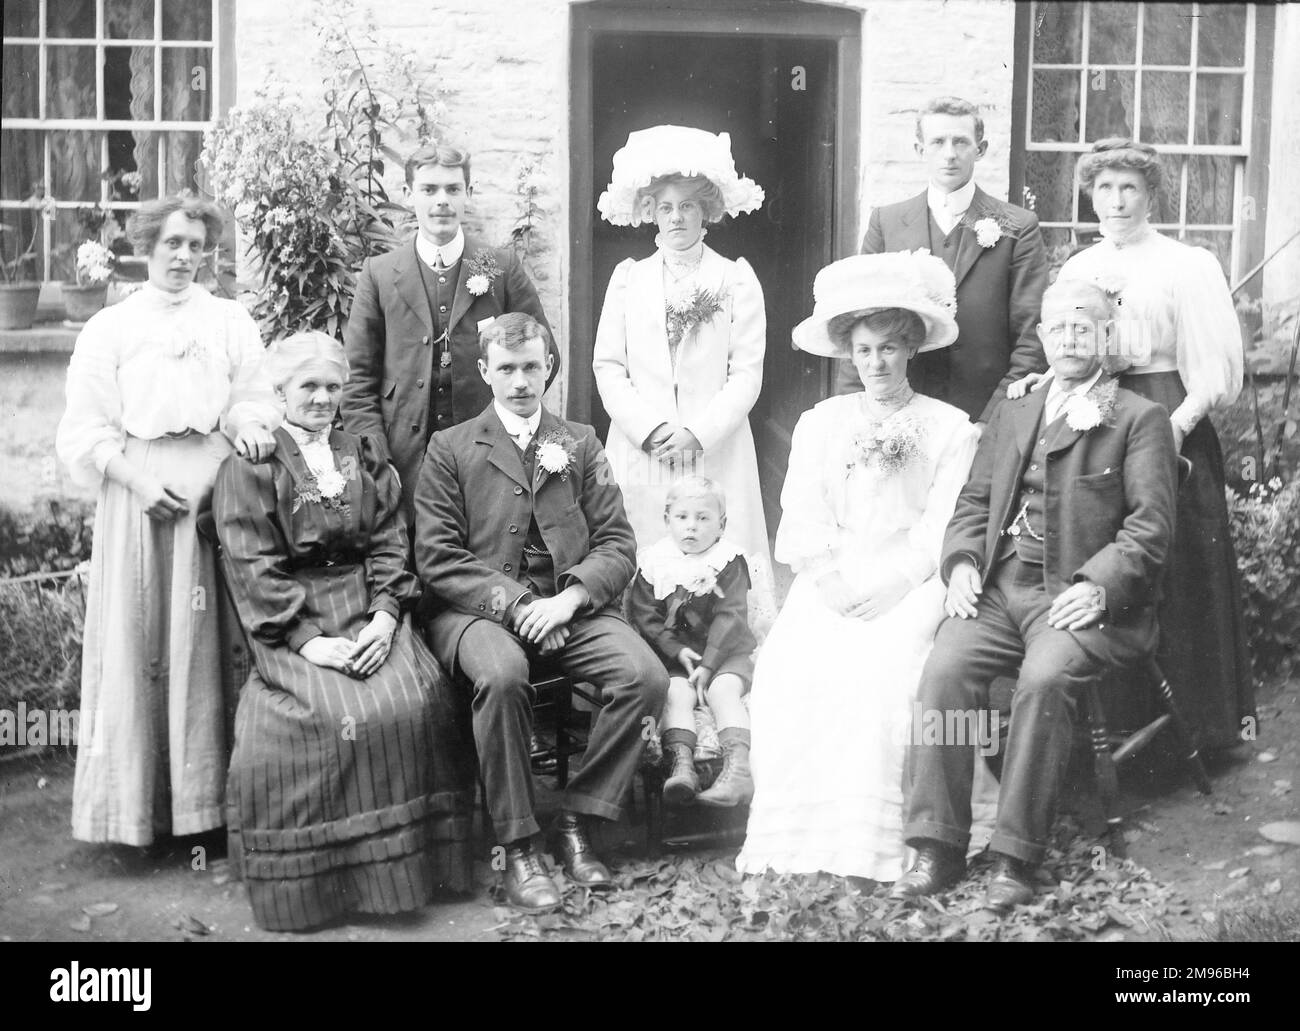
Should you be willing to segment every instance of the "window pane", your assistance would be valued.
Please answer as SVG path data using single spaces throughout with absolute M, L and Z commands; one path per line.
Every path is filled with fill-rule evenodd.
M 135 199 L 144 200 L 156 199 L 160 195 L 158 173 L 158 151 L 160 134 L 155 132 L 135 131 L 129 134 L 132 138 L 129 154 L 125 152 L 125 141 L 115 144 L 118 134 L 110 136 L 110 154 L 115 155 L 113 168 L 128 169 L 133 166 L 140 176 L 140 187 Z
M 94 39 L 96 35 L 96 16 L 94 0 L 48 0 L 47 15 L 47 35 L 56 38 L 73 38 Z
M 1091 141 L 1113 136 L 1132 136 L 1135 121 L 1133 108 L 1134 92 L 1134 73 L 1126 71 L 1102 70 L 1089 70 L 1088 77 L 1086 140 Z
M 1226 4 L 1202 4 L 1199 9 L 1198 63 L 1202 66 L 1239 67 L 1244 64 L 1245 52 L 1246 7 L 1242 5 Z
M 49 132 L 52 194 L 57 201 L 98 202 L 101 196 L 100 161 L 102 133 L 85 130 Z
M 1185 158 L 1179 155 L 1160 154 L 1158 158 L 1163 171 L 1163 182 L 1157 193 L 1156 202 L 1149 220 L 1154 223 L 1177 223 L 1182 221 L 1180 213 L 1182 168 Z
M 7 45 L 3 45 L 3 114 L 7 117 L 35 118 L 39 116 L 39 48 L 35 45 Z
M 167 120 L 207 121 L 211 116 L 211 71 L 210 66 L 211 50 L 195 48 L 162 48 L 162 76 L 163 118 Z
M 1231 231 L 1218 231 L 1196 230 L 1187 233 L 1183 240 L 1186 244 L 1205 248 L 1214 254 L 1225 274 L 1225 279 L 1230 275 L 1232 236 Z
M 154 9 L 153 0 L 105 0 L 105 37 L 113 39 L 154 39 Z
M 7 263 L 6 272 L 17 281 L 39 281 L 42 277 L 44 243 L 42 227 L 42 218 L 39 209 L 0 210 L 0 224 L 5 227 L 2 235 L 3 260 Z M 24 260 L 19 261 L 30 245 L 33 253 Z
M 20 37 L 35 37 L 39 35 L 39 8 L 36 3 L 3 3 L 3 34 L 5 38 Z
M 47 49 L 47 118 L 97 118 L 96 91 L 96 50 L 90 46 L 52 46 Z
M 1030 151 L 1026 155 L 1025 173 L 1026 185 L 1034 196 L 1034 209 L 1040 220 L 1051 222 L 1068 222 L 1073 220 L 1072 200 L 1074 188 L 1074 171 L 1077 157 L 1074 153 Z
M 1080 63 L 1081 59 L 1082 25 L 1082 4 L 1041 2 L 1034 7 L 1033 61 L 1038 64 Z
M 154 167 L 152 174 L 156 179 L 156 147 L 150 147 L 147 139 L 153 135 L 145 132 L 116 130 L 108 133 L 109 169 L 115 173 L 140 173 L 139 161 L 143 160 L 147 164 L 151 160 Z M 133 177 L 124 182 L 119 179 L 110 184 L 110 199 L 125 201 L 141 200 L 140 185 Z
M 210 0 L 193 0 L 193 2 L 181 3 L 164 2 L 162 10 L 162 38 L 166 40 L 200 40 L 209 41 L 213 39 L 211 18 L 212 8 Z
M 1198 156 L 1189 159 L 1189 175 L 1186 222 L 1190 224 L 1203 224 L 1207 223 L 1228 224 L 1233 223 L 1234 159 L 1229 157 L 1216 157 Z
M 1090 3 L 1089 64 L 1133 64 L 1136 57 L 1136 41 L 1139 5 L 1135 3 L 1100 3 Z
M 1148 143 L 1186 143 L 1188 135 L 1188 107 L 1191 75 L 1179 72 L 1142 72 L 1142 108 L 1141 139 Z
M 152 46 L 134 46 L 130 47 L 109 47 L 105 49 L 104 84 L 106 117 L 115 120 L 152 120 L 154 116 L 154 50 Z
M 1031 139 L 1037 142 L 1079 142 L 1079 73 L 1072 71 L 1057 71 L 1035 70 L 1033 74 L 1032 90 Z
M 180 190 L 196 188 L 196 176 L 198 159 L 202 149 L 202 132 L 169 132 L 164 134 L 166 140 L 165 167 L 166 180 L 164 193 L 169 195 Z
M 1192 4 L 1182 4 L 1146 3 L 1144 7 L 1143 50 L 1143 65 L 1189 65 L 1192 21 Z
M 1242 138 L 1241 127 L 1244 77 L 1240 75 L 1224 74 L 1197 74 L 1195 144 L 1240 145 Z
M 14 130 L 0 130 L 0 198 L 7 200 L 25 200 L 39 187 L 43 186 L 43 133 L 39 130 Z

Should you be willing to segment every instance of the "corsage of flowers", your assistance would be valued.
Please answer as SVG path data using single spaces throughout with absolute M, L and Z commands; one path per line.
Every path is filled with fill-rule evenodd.
M 346 507 L 343 496 L 346 485 L 346 478 L 336 470 L 329 470 L 318 475 L 310 474 L 295 490 L 292 512 L 296 512 L 304 505 L 310 503 L 319 504 L 328 509 L 342 509 Z
M 876 427 L 855 435 L 850 448 L 850 458 L 846 465 L 846 476 L 858 467 L 866 468 L 874 465 L 888 476 L 902 471 L 922 456 L 923 427 L 909 412 L 901 411 L 889 416 Z
M 467 266 L 468 276 L 466 280 L 466 287 L 473 296 L 481 296 L 488 292 L 496 278 L 501 274 L 501 270 L 495 259 L 494 255 L 489 251 L 484 250 L 477 253 L 469 262 Z
M 716 594 L 720 597 L 726 597 L 718 587 L 717 582 L 717 574 L 710 570 L 706 569 L 695 574 L 681 586 L 693 596 L 702 596 L 710 594 Z
M 1125 284 L 1124 278 L 1116 274 L 1098 273 L 1093 278 L 1094 283 L 1117 305 L 1122 304 L 1121 294 Z
M 666 324 L 669 346 L 675 349 L 690 332 L 724 310 L 724 294 L 720 291 L 709 291 L 697 285 L 690 293 L 678 298 L 671 299 L 666 302 Z
M 1067 426 L 1074 431 L 1087 432 L 1105 423 L 1115 407 L 1118 387 L 1118 381 L 1112 377 L 1096 384 L 1084 395 L 1071 395 L 1066 401 L 1064 407 Z
M 971 226 L 975 233 L 977 242 L 982 248 L 994 247 L 1004 234 L 1003 226 L 995 218 L 986 216 L 974 222 Z
M 550 432 L 538 440 L 536 453 L 537 465 L 537 477 L 540 483 L 543 474 L 560 475 L 562 482 L 566 480 L 576 454 L 576 441 L 565 429 L 558 429 Z

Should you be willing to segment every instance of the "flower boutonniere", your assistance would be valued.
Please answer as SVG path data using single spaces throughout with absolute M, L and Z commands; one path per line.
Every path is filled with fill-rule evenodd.
M 666 301 L 666 326 L 670 347 L 677 347 L 690 332 L 723 311 L 725 295 L 722 290 L 710 291 L 697 285 L 689 294 Z
M 471 294 L 477 297 L 487 293 L 495 279 L 501 275 L 501 269 L 491 251 L 484 250 L 478 252 L 467 264 L 468 276 L 466 280 L 466 287 Z
M 336 470 L 331 470 L 318 476 L 310 474 L 298 485 L 295 491 L 292 512 L 296 512 L 307 503 L 318 504 L 325 508 L 343 510 L 347 507 L 343 497 L 346 486 L 346 478 Z
M 1118 385 L 1118 381 L 1112 377 L 1102 382 L 1098 382 L 1085 395 L 1072 395 L 1065 401 L 1066 424 L 1070 429 L 1085 433 L 1101 425 L 1109 425 L 1108 420 L 1116 405 Z
M 846 465 L 846 476 L 856 468 L 878 467 L 885 475 L 892 475 L 904 470 L 922 456 L 923 427 L 908 411 L 892 414 L 877 426 L 855 435 L 850 446 L 850 457 Z
M 537 478 L 539 483 L 545 474 L 559 475 L 562 481 L 567 481 L 567 477 L 576 456 L 577 442 L 564 428 L 551 431 L 538 440 L 536 453 L 537 467 Z
M 995 217 L 987 216 L 970 223 L 975 234 L 977 243 L 983 248 L 994 247 L 1004 234 L 1004 227 Z

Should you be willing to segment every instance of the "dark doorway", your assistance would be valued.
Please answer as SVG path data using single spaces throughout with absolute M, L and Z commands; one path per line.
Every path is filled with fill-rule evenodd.
M 655 227 L 614 228 L 597 217 L 594 204 L 610 175 L 613 155 L 632 131 L 667 122 L 729 133 L 738 170 L 762 184 L 768 197 L 759 212 L 709 227 L 707 244 L 728 258 L 744 257 L 752 264 L 764 290 L 768 330 L 763 392 L 750 417 L 757 448 L 769 528 L 775 532 L 791 432 L 799 415 L 829 392 L 829 363 L 792 350 L 789 330 L 811 310 L 813 276 L 822 265 L 853 250 L 856 141 L 858 15 L 811 5 L 785 3 L 729 14 L 710 8 L 666 13 L 616 7 L 575 9 L 575 19 L 586 16 L 587 32 L 575 32 L 575 122 L 572 140 L 574 225 L 569 353 L 569 416 L 591 421 L 603 436 L 609 425 L 591 376 L 591 345 L 610 274 L 620 260 L 652 254 Z M 584 104 L 578 104 L 579 70 L 586 72 Z

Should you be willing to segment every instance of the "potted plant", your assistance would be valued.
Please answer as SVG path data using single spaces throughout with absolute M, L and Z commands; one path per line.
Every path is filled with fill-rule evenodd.
M 21 242 L 25 235 L 16 227 L 0 222 L 0 329 L 13 330 L 29 329 L 34 322 L 41 286 L 36 274 L 36 243 L 41 231 L 42 219 L 48 220 L 54 217 L 53 203 L 43 198 L 43 190 L 39 188 L 26 200 L 27 207 L 35 211 L 40 209 L 41 219 L 34 216 L 32 232 L 24 247 Z
M 69 321 L 83 322 L 105 306 L 108 284 L 113 275 L 114 255 L 106 246 L 94 240 L 86 240 L 77 248 L 75 266 L 75 281 L 63 284 L 63 296 L 66 315 Z

